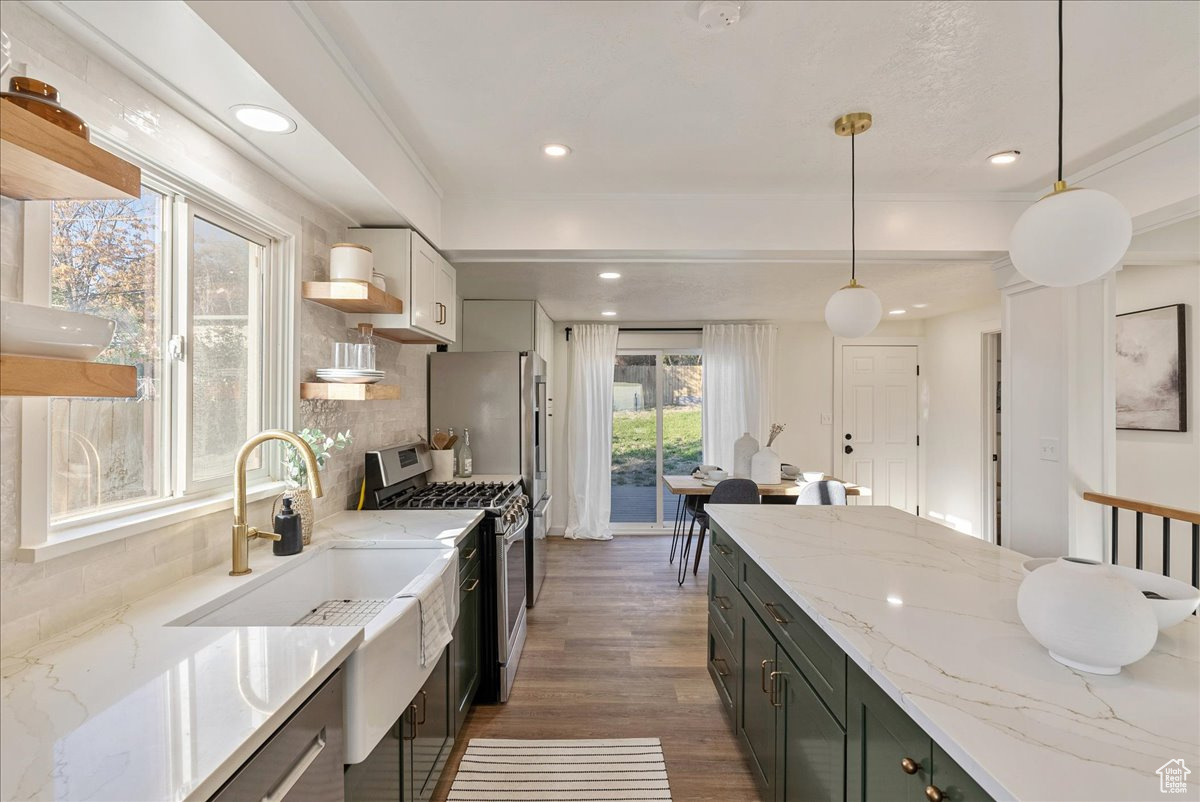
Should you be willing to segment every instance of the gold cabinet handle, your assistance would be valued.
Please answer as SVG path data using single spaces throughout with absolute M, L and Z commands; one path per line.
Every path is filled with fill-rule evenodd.
M 714 599 L 721 610 L 728 610 L 732 609 L 732 605 L 728 596 L 715 595 Z
M 780 625 L 786 625 L 791 622 L 789 620 L 783 617 L 776 611 L 774 603 L 764 603 L 764 606 L 776 623 Z
M 463 560 L 468 561 L 474 558 L 478 552 L 478 548 L 472 548 L 469 552 L 463 553 L 461 556 Z
M 942 791 L 936 785 L 928 785 L 925 790 L 925 795 L 929 802 L 943 802 L 944 796 Z
M 783 706 L 782 701 L 777 701 L 777 696 L 776 692 L 777 686 L 776 678 L 782 676 L 786 677 L 787 676 L 786 672 L 776 671 L 772 671 L 769 676 L 771 684 L 769 696 L 769 700 L 773 707 L 780 708 Z
M 908 775 L 913 775 L 917 773 L 920 768 L 920 764 L 916 762 L 909 757 L 905 756 L 900 762 L 901 769 Z
M 419 694 L 422 700 L 421 711 L 421 719 L 415 723 L 418 725 L 422 725 L 426 723 L 427 701 L 427 694 L 424 690 L 420 690 Z
M 291 790 L 320 755 L 327 744 L 326 729 L 322 728 L 317 734 L 304 753 L 291 768 L 266 795 L 262 797 L 261 802 L 282 802 Z
M 717 672 L 719 676 L 724 677 L 729 676 L 731 672 L 730 671 L 727 663 L 722 657 L 715 657 L 711 659 L 713 663 L 717 668 Z
M 721 544 L 714 544 L 714 546 L 718 552 L 725 556 L 730 556 L 734 552 L 729 548 Z
M 767 677 L 767 673 L 766 668 L 768 664 L 774 664 L 774 660 L 766 659 L 761 662 L 760 683 L 760 687 L 763 693 L 770 693 L 770 690 L 766 687 Z
M 480 582 L 479 578 L 474 578 L 471 582 L 470 587 L 464 587 L 463 590 L 465 593 L 469 593 L 475 590 L 478 586 Z

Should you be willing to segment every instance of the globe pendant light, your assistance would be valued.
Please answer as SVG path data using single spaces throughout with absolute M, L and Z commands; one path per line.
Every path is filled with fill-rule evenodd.
M 825 309 L 825 319 L 828 327 L 837 337 L 856 338 L 870 334 L 878 325 L 882 316 L 882 304 L 874 292 L 858 283 L 856 279 L 856 222 L 855 199 L 855 137 L 870 129 L 873 117 L 864 111 L 845 115 L 834 122 L 835 133 L 840 136 L 849 136 L 851 140 L 851 220 L 852 266 L 850 283 L 839 290 L 828 300 Z
M 1093 280 L 1109 272 L 1124 256 L 1131 242 L 1132 222 L 1128 211 L 1112 196 L 1099 190 L 1068 187 L 1063 177 L 1063 2 L 1058 2 L 1059 89 L 1058 126 L 1058 169 L 1053 191 L 1022 213 L 1011 232 L 1009 254 L 1014 267 L 1027 279 L 1046 286 L 1059 287 L 1076 286 Z

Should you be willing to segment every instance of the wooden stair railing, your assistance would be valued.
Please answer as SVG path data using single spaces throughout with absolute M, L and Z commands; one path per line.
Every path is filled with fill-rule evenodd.
M 1200 511 L 1189 510 L 1093 492 L 1086 492 L 1082 494 L 1084 500 L 1111 507 L 1111 528 L 1110 563 L 1117 564 L 1118 557 L 1119 515 L 1120 509 L 1135 512 L 1135 568 L 1143 569 L 1144 545 L 1144 514 L 1162 517 L 1162 573 L 1170 577 L 1171 543 L 1171 524 L 1173 520 L 1191 524 L 1191 584 L 1200 589 Z

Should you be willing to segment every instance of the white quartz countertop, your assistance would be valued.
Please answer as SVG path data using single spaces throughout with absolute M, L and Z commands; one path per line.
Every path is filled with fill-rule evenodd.
M 1059 664 L 1026 632 L 1017 615 L 1016 597 L 1025 557 L 889 507 L 812 507 L 708 505 L 705 512 L 893 699 L 996 800 L 1094 802 L 1161 799 L 1156 769 L 1179 758 L 1200 778 L 1200 625 L 1194 617 L 1161 633 L 1152 653 L 1115 676 L 1088 675 Z M 1200 799 L 1200 781 L 1188 783 L 1188 793 L 1170 798 Z
M 339 667 L 363 639 L 362 627 L 245 627 L 169 626 L 174 620 L 248 582 L 260 582 L 296 557 L 273 557 L 266 542 L 251 549 L 251 575 L 230 578 L 227 563 L 174 584 L 153 595 L 0 661 L 0 800 L 206 800 Z M 318 523 L 309 551 L 335 545 L 452 548 L 483 516 L 476 510 L 445 511 L 345 512 Z

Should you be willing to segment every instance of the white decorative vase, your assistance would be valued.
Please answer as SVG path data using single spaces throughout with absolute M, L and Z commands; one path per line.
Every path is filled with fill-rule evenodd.
M 759 442 L 747 431 L 734 443 L 734 463 L 732 467 L 732 476 L 740 478 L 748 478 L 751 473 L 751 462 L 754 456 L 759 450 Z
M 751 463 L 750 477 L 756 484 L 778 484 L 782 483 L 781 460 L 771 447 L 760 449 L 753 457 Z
M 1154 647 L 1158 633 L 1157 619 L 1149 600 L 1131 583 L 1114 572 L 1106 565 L 1076 558 L 1062 557 L 1027 574 L 1020 585 L 1017 600 L 1018 612 L 1022 622 L 1034 639 L 1049 650 L 1051 657 L 1067 666 L 1090 673 L 1109 675 L 1118 674 L 1121 668 L 1142 658 Z
M 429 479 L 434 482 L 444 482 L 452 480 L 454 476 L 454 450 L 440 449 L 442 450 L 433 450 L 429 452 L 432 459 L 432 467 Z

